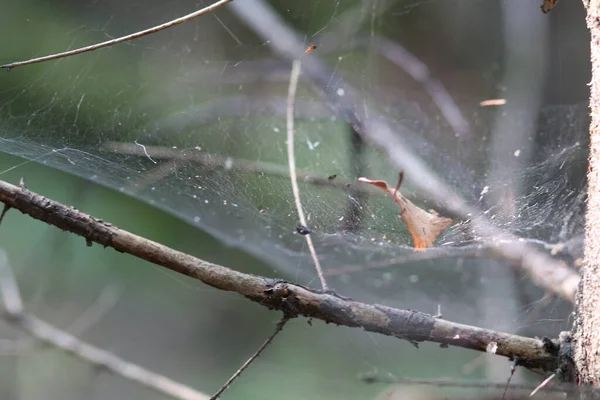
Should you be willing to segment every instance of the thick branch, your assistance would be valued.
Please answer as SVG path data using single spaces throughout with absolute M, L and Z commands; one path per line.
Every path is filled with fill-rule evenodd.
M 280 310 L 291 316 L 300 315 L 319 319 L 339 325 L 362 328 L 368 331 L 418 342 L 426 341 L 461 347 L 518 359 L 520 364 L 528 368 L 555 369 L 557 350 L 551 341 L 528 338 L 446 321 L 421 312 L 391 308 L 381 305 L 371 305 L 290 283 L 239 272 L 202 260 L 118 228 L 111 224 L 94 218 L 80 211 L 34 193 L 23 187 L 19 187 L 0 181 L 0 201 L 7 205 L 33 217 L 62 229 L 84 237 L 89 245 L 93 242 L 124 252 L 199 280 L 217 289 L 236 292 L 270 309 Z
M 592 384 L 596 387 L 600 387 L 600 238 L 600 107 L 600 0 L 584 0 L 583 3 L 587 10 L 586 22 L 591 34 L 591 66 L 592 76 L 590 86 L 590 104 L 591 118 L 589 131 L 590 135 L 590 150 L 588 174 L 588 194 L 587 207 L 584 264 L 582 268 L 582 280 L 578 294 L 577 305 L 577 317 L 575 321 L 575 354 L 574 354 L 578 372 L 578 381 L 584 384 Z

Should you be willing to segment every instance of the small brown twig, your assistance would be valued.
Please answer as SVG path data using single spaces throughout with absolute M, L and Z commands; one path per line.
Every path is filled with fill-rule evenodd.
M 496 355 L 519 359 L 519 365 L 529 368 L 552 370 L 556 369 L 557 351 L 555 342 L 548 339 L 542 340 L 499 332 L 440 319 L 422 312 L 398 309 L 376 304 L 372 305 L 353 300 L 328 292 L 312 289 L 292 283 L 244 273 L 205 261 L 120 229 L 113 225 L 35 193 L 24 187 L 18 187 L 0 180 L 0 201 L 34 218 L 85 238 L 88 243 L 96 243 L 139 258 L 191 277 L 220 290 L 235 292 L 269 309 L 280 310 L 290 316 L 303 316 L 349 327 L 360 328 L 368 331 L 417 342 L 425 341 L 487 352 L 490 344 L 494 342 Z
M 398 177 L 397 183 L 393 192 L 392 197 L 395 199 L 397 195 L 397 193 L 402 183 L 404 175 L 403 171 L 400 171 Z
M 516 371 L 516 369 L 518 364 L 518 360 L 516 357 L 513 361 L 512 366 L 511 364 L 510 374 L 507 380 L 502 396 L 502 400 L 504 400 L 508 391 L 509 390 L 511 381 Z
M 1 65 L 0 67 L 9 71 L 13 68 L 21 66 L 43 62 L 71 56 L 91 51 L 121 43 L 142 37 L 147 35 L 152 34 L 185 22 L 215 10 L 229 3 L 234 0 L 219 0 L 211 5 L 199 10 L 184 16 L 156 26 L 128 35 L 96 44 L 68 51 L 22 61 Z
M 300 222 L 303 226 L 307 226 L 306 218 L 302 207 L 297 179 L 296 168 L 294 145 L 294 106 L 296 94 L 301 68 L 301 64 L 300 60 L 294 60 L 292 67 L 288 92 L 287 111 L 287 150 L 289 171 L 293 192 L 294 199 Z M 305 237 L 315 268 L 323 289 L 327 291 L 328 287 L 311 237 L 308 233 Z
M 549 376 L 543 381 L 533 390 L 529 396 L 529 397 L 533 397 L 538 391 L 543 390 L 544 390 L 546 385 L 556 376 L 556 373 L 554 373 Z
M 162 375 L 152 372 L 118 357 L 113 354 L 79 340 L 71 334 L 61 330 L 32 315 L 25 313 L 19 289 L 5 254 L 0 254 L 0 297 L 2 301 L 2 309 L 0 313 L 0 318 L 6 322 L 25 331 L 38 340 L 69 353 L 99 368 L 104 369 L 111 373 L 142 385 L 172 398 L 182 400 L 207 400 L 207 396 L 187 386 L 172 380 Z
M 281 320 L 277 324 L 275 330 L 256 351 L 233 375 L 229 378 L 213 396 L 211 396 L 210 400 L 216 400 L 231 384 L 234 380 L 238 378 L 245 369 L 253 362 L 258 358 L 265 349 L 281 331 L 287 322 L 289 321 L 290 317 L 284 315 Z

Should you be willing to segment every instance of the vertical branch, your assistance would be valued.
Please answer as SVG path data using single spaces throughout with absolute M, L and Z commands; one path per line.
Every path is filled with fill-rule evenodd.
M 600 387 L 600 0 L 584 0 L 583 4 L 587 10 L 586 22 L 591 34 L 591 65 L 592 77 L 590 85 L 590 107 L 591 111 L 590 132 L 590 150 L 588 174 L 588 195 L 586 221 L 586 230 L 584 264 L 581 269 L 582 277 L 576 303 L 576 315 L 574 327 L 574 336 L 575 342 L 574 359 L 578 373 L 578 381 L 583 384 L 592 384 L 596 387 Z
M 349 141 L 350 143 L 350 154 L 349 159 L 352 178 L 355 179 L 365 175 L 365 162 L 364 158 L 365 142 L 357 131 L 350 125 L 348 125 L 350 129 Z M 346 232 L 354 232 L 359 229 L 361 216 L 362 214 L 360 205 L 366 197 L 364 191 L 360 191 L 356 188 L 352 188 L 349 192 L 349 196 L 342 229 Z
M 520 172 L 525 168 L 532 154 L 534 141 L 536 121 L 540 110 L 547 68 L 549 28 L 549 19 L 539 11 L 537 5 L 516 0 L 505 0 L 502 5 L 502 16 L 504 49 L 503 56 L 504 62 L 503 85 L 506 89 L 507 104 L 497 111 L 492 129 L 492 139 L 488 155 L 489 161 L 487 176 L 490 190 L 486 200 L 489 206 L 496 207 L 496 220 L 510 229 L 518 214 L 516 200 L 523 197 L 524 187 Z M 478 271 L 490 283 L 480 304 L 484 325 L 512 332 L 518 330 L 519 310 L 519 289 L 524 288 L 518 283 L 523 271 L 512 271 L 500 265 L 484 265 Z M 500 363 L 494 358 L 488 358 L 487 363 L 488 378 L 496 379 L 505 376 L 507 372 L 506 363 Z M 514 378 L 518 380 L 523 379 L 519 370 Z M 498 298 L 505 299 L 501 306 L 497 305 Z
M 294 60 L 292 67 L 288 92 L 287 113 L 287 143 L 288 161 L 293 192 L 295 202 L 300 221 L 303 226 L 307 225 L 301 202 L 297 180 L 294 144 L 294 107 L 296 94 L 301 67 L 301 60 Z M 309 233 L 305 237 L 318 275 L 323 289 L 326 290 L 328 289 L 326 281 L 313 243 Z

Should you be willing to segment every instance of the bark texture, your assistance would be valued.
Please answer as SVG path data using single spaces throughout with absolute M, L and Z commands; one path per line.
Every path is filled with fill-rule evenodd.
M 591 120 L 590 125 L 590 150 L 588 176 L 588 206 L 586 218 L 586 229 L 585 258 L 577 301 L 577 317 L 575 322 L 574 345 L 574 358 L 578 374 L 578 384 L 600 386 L 600 174 L 600 45 L 600 0 L 584 0 L 583 4 L 587 11 L 586 21 L 591 35 L 591 61 L 592 73 L 590 99 Z

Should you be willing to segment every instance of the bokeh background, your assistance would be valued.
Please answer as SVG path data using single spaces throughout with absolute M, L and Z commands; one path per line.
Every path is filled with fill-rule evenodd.
M 243 272 L 288 279 L 318 287 L 302 238 L 294 234 L 296 219 L 288 180 L 255 173 L 220 170 L 184 160 L 169 170 L 171 160 L 114 152 L 109 144 L 119 142 L 139 151 L 138 143 L 199 152 L 285 166 L 285 104 L 291 63 L 240 18 L 240 14 L 227 7 L 166 31 L 128 43 L 70 58 L 0 72 L 0 179 L 17 184 L 22 177 L 30 189 L 173 248 Z M 525 237 L 548 244 L 575 239 L 582 233 L 589 66 L 589 39 L 580 2 L 563 0 L 550 14 L 542 15 L 537 0 L 283 1 L 267 2 L 288 28 L 296 30 L 305 45 L 317 44 L 315 52 L 331 70 L 330 88 L 343 79 L 351 83 L 367 104 L 399 127 L 409 127 L 406 142 L 466 198 L 483 209 L 494 210 L 500 200 L 481 203 L 479 194 L 489 181 L 520 181 L 510 222 L 498 222 Z M 211 395 L 256 349 L 272 331 L 280 316 L 234 294 L 221 292 L 129 256 L 96 246 L 10 210 L 0 228 L 0 247 L 8 254 L 29 312 L 119 356 Z M 402 377 L 505 381 L 510 373 L 510 361 L 465 350 L 422 344 L 419 350 L 399 340 L 300 319 L 291 322 L 257 362 L 224 394 L 223 398 L 370 399 L 385 395 L 424 396 L 449 392 L 435 387 L 401 388 L 363 384 L 356 375 L 374 372 Z M 391 264 L 384 269 L 332 278 L 332 287 L 357 299 L 434 313 L 438 303 L 449 320 L 533 336 L 553 336 L 570 327 L 571 306 L 532 286 L 528 278 L 495 261 L 453 257 L 444 261 Z M 0 64 L 92 44 L 150 27 L 209 4 L 201 1 L 0 1 Z M 2 323 L 0 327 L 0 396 L 4 399 L 160 399 L 158 394 L 38 343 L 16 351 L 15 345 L 29 336 Z M 372 202 L 352 240 L 341 240 L 338 203 L 344 203 L 349 193 L 301 185 L 325 267 L 365 263 L 407 254 L 408 234 L 395 226 L 395 207 L 380 199 Z M 351 127 L 331 113 L 305 78 L 300 85 L 297 111 L 298 168 L 356 179 Z M 467 140 L 461 138 L 434 104 L 423 85 L 378 52 L 388 41 L 413 53 L 446 88 L 471 126 Z M 367 146 L 363 171 L 392 183 L 398 171 Z M 447 246 L 472 244 L 458 225 L 440 241 Z M 480 108 L 478 102 L 492 98 L 508 98 L 506 108 Z M 513 381 L 540 382 L 541 376 L 519 370 Z M 506 163 L 502 155 L 522 148 L 521 164 Z M 452 391 L 457 396 L 477 397 L 478 390 Z M 236 0 L 236 7 L 252 6 L 249 1 Z M 428 207 L 443 207 L 443 203 L 420 202 Z M 576 251 L 565 258 L 570 263 L 579 255 Z M 95 321 L 90 310 L 101 310 Z

